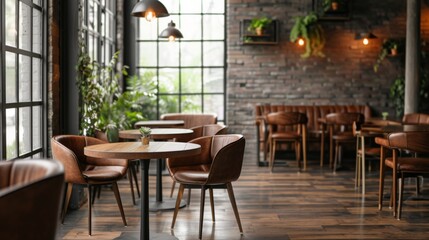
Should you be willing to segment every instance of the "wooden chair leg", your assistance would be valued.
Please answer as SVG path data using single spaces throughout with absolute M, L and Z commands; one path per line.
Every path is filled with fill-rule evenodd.
M 271 148 L 270 161 L 269 166 L 270 164 L 270 171 L 272 174 L 274 163 L 275 158 L 276 144 L 277 144 L 275 140 L 273 140 L 271 144 Z
M 92 220 L 91 222 L 92 214 L 92 199 L 92 194 L 91 185 L 87 185 L 88 197 L 88 230 L 90 237 L 92 234 Z
M 299 171 L 300 169 L 301 171 L 301 146 L 299 142 L 295 142 L 295 150 L 296 158 Z
M 112 183 L 112 188 L 118 205 L 121 215 L 124 225 L 125 226 L 127 226 L 127 224 L 125 216 L 121 199 L 117 182 L 113 182 L 115 183 Z
M 383 210 L 382 209 L 383 198 L 384 192 L 384 187 L 385 169 L 385 165 L 384 160 L 386 151 L 384 147 L 381 147 L 380 150 L 380 166 L 379 187 L 378 206 L 379 211 Z
M 336 143 L 335 148 L 335 154 L 333 166 L 333 170 L 334 174 L 336 172 L 337 164 L 339 156 L 339 145 L 340 144 Z
M 203 224 L 204 212 L 205 196 L 205 186 L 201 186 L 201 193 L 200 208 L 200 212 L 199 229 L 199 239 L 203 238 L 202 237 L 202 230 Z
M 131 168 L 129 168 L 128 171 L 128 176 L 130 187 L 132 197 L 133 205 L 136 205 L 134 190 L 133 183 Z
M 176 183 L 177 182 L 173 180 L 171 188 L 170 197 L 171 198 L 172 198 L 174 191 Z
M 73 183 L 67 183 L 66 186 L 66 190 L 65 201 L 63 207 L 61 221 L 62 224 L 64 224 L 65 215 L 66 215 L 70 200 L 73 187 Z
M 396 215 L 398 220 L 400 220 L 401 217 L 402 207 L 403 194 L 404 188 L 404 179 L 403 174 L 400 179 L 399 177 L 399 190 L 398 188 L 399 193 L 398 204 L 398 208 L 397 210 L 395 209 L 397 211 Z
M 181 202 L 184 190 L 184 185 L 182 184 L 180 184 L 176 201 L 175 210 L 174 208 L 173 218 L 172 222 L 171 229 L 173 229 L 175 224 L 176 219 L 180 206 L 180 202 Z
M 236 218 L 237 223 L 239 227 L 240 233 L 243 234 L 243 231 L 239 215 L 238 210 L 236 203 L 234 194 L 232 184 L 230 183 L 225 184 L 227 185 L 228 194 L 230 199 L 231 204 L 233 208 L 234 213 Z
M 212 217 L 212 221 L 215 222 L 215 215 L 214 200 L 213 194 L 213 190 L 210 186 L 209 191 L 210 199 L 211 209 Z

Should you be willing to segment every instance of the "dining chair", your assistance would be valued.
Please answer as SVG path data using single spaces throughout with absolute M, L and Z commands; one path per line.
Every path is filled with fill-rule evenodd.
M 92 137 L 72 135 L 60 135 L 52 137 L 51 142 L 52 152 L 53 158 L 61 162 L 64 166 L 65 171 L 66 193 L 65 203 L 63 207 L 62 216 L 62 223 L 64 223 L 65 214 L 66 214 L 72 191 L 73 184 L 79 184 L 87 187 L 88 193 L 88 227 L 89 235 L 92 235 L 92 222 L 91 222 L 93 198 L 93 188 L 96 186 L 107 185 L 111 185 L 120 211 L 123 223 L 126 227 L 127 225 L 119 191 L 117 181 L 123 178 L 127 172 L 128 166 L 128 160 L 124 159 L 101 159 L 84 156 L 84 147 L 87 146 L 104 143 L 104 141 Z
M 306 141 L 307 128 L 306 126 L 307 122 L 307 118 L 305 114 L 298 112 L 276 112 L 267 114 L 266 119 L 269 129 L 268 142 L 270 154 L 270 159 L 269 163 L 270 171 L 273 171 L 275 156 L 277 149 L 277 145 L 281 143 L 295 143 L 295 155 L 299 170 L 301 170 L 301 150 L 304 160 L 304 170 L 306 170 L 307 164 L 307 152 Z
M 9 240 L 20 239 L 32 240 L 41 239 L 56 239 L 57 224 L 59 220 L 64 181 L 64 168 L 60 163 L 51 159 L 18 159 L 20 160 L 0 161 L 0 204 L 1 208 L 0 215 L 0 238 Z
M 191 135 L 187 135 L 176 139 L 176 141 L 181 142 L 188 142 L 199 137 L 208 136 L 212 136 L 216 135 L 227 134 L 227 126 L 218 124 L 209 124 L 207 125 L 197 126 L 190 129 L 194 131 Z M 173 180 L 170 195 L 170 197 L 172 197 L 175 189 L 176 182 L 172 176 Z M 190 202 L 191 192 L 191 188 L 189 188 L 188 193 L 188 198 L 187 203 L 189 206 Z
M 403 124 L 429 124 L 429 114 L 419 113 L 407 113 L 409 114 L 404 114 L 402 121 Z
M 352 127 L 353 123 L 361 124 L 364 123 L 364 115 L 360 113 L 350 112 L 344 112 L 340 113 L 330 113 L 325 116 L 328 127 L 329 137 L 330 147 L 329 145 L 330 153 L 330 166 L 335 174 L 337 168 L 337 164 L 340 164 L 342 160 L 342 146 L 346 144 L 351 144 L 356 142 L 356 138 L 353 134 Z M 334 156 L 334 146 L 335 148 L 335 159 Z
M 173 177 L 180 185 L 176 201 L 176 205 L 173 216 L 171 228 L 174 228 L 180 204 L 183 194 L 185 188 L 201 188 L 200 212 L 199 229 L 199 240 L 202 236 L 202 232 L 204 212 L 205 192 L 209 188 L 212 217 L 212 220 L 215 221 L 213 190 L 219 188 L 227 189 L 230 201 L 239 227 L 240 233 L 243 233 L 242 227 L 233 191 L 232 182 L 236 181 L 240 175 L 242 167 L 245 144 L 245 140 L 243 136 L 238 134 L 230 134 L 226 135 L 219 135 L 202 137 L 189 141 L 201 145 L 201 153 L 193 156 L 180 158 L 171 158 L 167 159 L 167 166 Z
M 398 132 L 389 134 L 383 145 L 388 148 L 392 149 L 392 156 L 384 158 L 384 165 L 392 169 L 392 180 L 391 201 L 391 205 L 394 211 L 393 213 L 396 218 L 401 219 L 404 185 L 404 178 L 409 177 L 415 177 L 419 175 L 429 174 L 429 158 L 412 155 L 400 156 L 400 152 L 408 151 L 408 152 L 420 154 L 429 154 L 429 132 Z M 383 191 L 384 191 L 383 187 L 380 187 L 379 192 L 379 209 L 381 210 Z M 383 174 L 380 174 L 380 186 L 384 186 L 384 181 L 385 175 L 383 170 Z
M 162 114 L 160 117 L 161 120 L 183 120 L 184 124 L 183 128 L 187 128 L 189 129 L 193 127 L 211 124 L 216 124 L 217 122 L 217 114 L 211 113 L 165 113 L 167 114 Z

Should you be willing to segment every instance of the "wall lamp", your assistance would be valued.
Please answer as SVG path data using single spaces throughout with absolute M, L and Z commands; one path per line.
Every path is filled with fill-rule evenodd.
M 170 42 L 174 42 L 176 38 L 183 38 L 183 36 L 181 32 L 175 26 L 177 25 L 172 21 L 172 19 L 170 23 L 168 23 L 168 27 L 161 32 L 159 36 L 161 38 L 168 38 Z
M 157 17 L 165 17 L 169 16 L 169 14 L 167 10 L 163 4 L 157 0 L 143 0 L 136 3 L 133 8 L 131 15 L 137 17 L 144 17 L 149 22 Z
M 368 45 L 369 43 L 369 39 L 375 39 L 377 38 L 373 33 L 369 32 L 363 32 L 359 33 L 356 33 L 355 38 L 355 40 L 362 40 L 362 41 L 364 45 Z

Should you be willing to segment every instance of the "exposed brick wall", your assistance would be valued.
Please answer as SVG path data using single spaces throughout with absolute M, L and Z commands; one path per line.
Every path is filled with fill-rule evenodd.
M 379 1 L 364 0 L 360 1 L 352 1 L 351 12 L 351 19 L 344 21 L 322 21 L 321 23 L 325 31 L 326 43 L 324 50 L 326 58 L 314 58 L 303 59 L 299 56 L 303 50 L 289 41 L 289 34 L 294 22 L 292 17 L 305 15 L 312 10 L 312 1 L 256 0 L 228 0 L 227 9 L 227 48 L 228 63 L 227 78 L 227 121 L 230 131 L 244 134 L 247 140 L 246 154 L 248 158 L 255 159 L 256 155 L 256 131 L 254 123 L 254 105 L 258 103 L 317 105 L 326 104 L 368 104 L 374 111 L 374 116 L 383 111 L 387 111 L 394 116 L 394 112 L 389 100 L 389 89 L 396 76 L 404 71 L 401 60 L 397 58 L 391 58 L 384 60 L 378 73 L 373 72 L 373 66 L 378 56 L 383 39 L 390 38 L 404 38 L 406 31 L 406 2 L 393 0 Z M 268 16 L 279 21 L 279 43 L 273 46 L 269 45 L 241 45 L 240 38 L 240 21 L 244 19 L 250 19 L 256 16 Z M 354 39 L 354 34 L 369 28 L 379 38 L 365 46 L 359 41 Z M 426 4 L 422 4 L 422 36 L 427 39 L 429 29 L 428 12 Z

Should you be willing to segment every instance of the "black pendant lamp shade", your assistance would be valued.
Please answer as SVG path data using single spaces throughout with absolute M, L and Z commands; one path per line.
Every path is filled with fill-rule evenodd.
M 168 27 L 161 32 L 159 36 L 161 38 L 169 38 L 170 41 L 174 41 L 177 38 L 183 38 L 183 36 L 181 32 L 176 28 L 175 29 L 176 24 L 172 21 L 168 24 Z
M 157 0 L 143 0 L 138 2 L 137 2 L 132 11 L 131 15 L 137 17 L 143 17 L 150 21 L 155 18 L 158 17 L 165 17 L 169 16 L 169 14 L 167 10 L 163 4 Z

